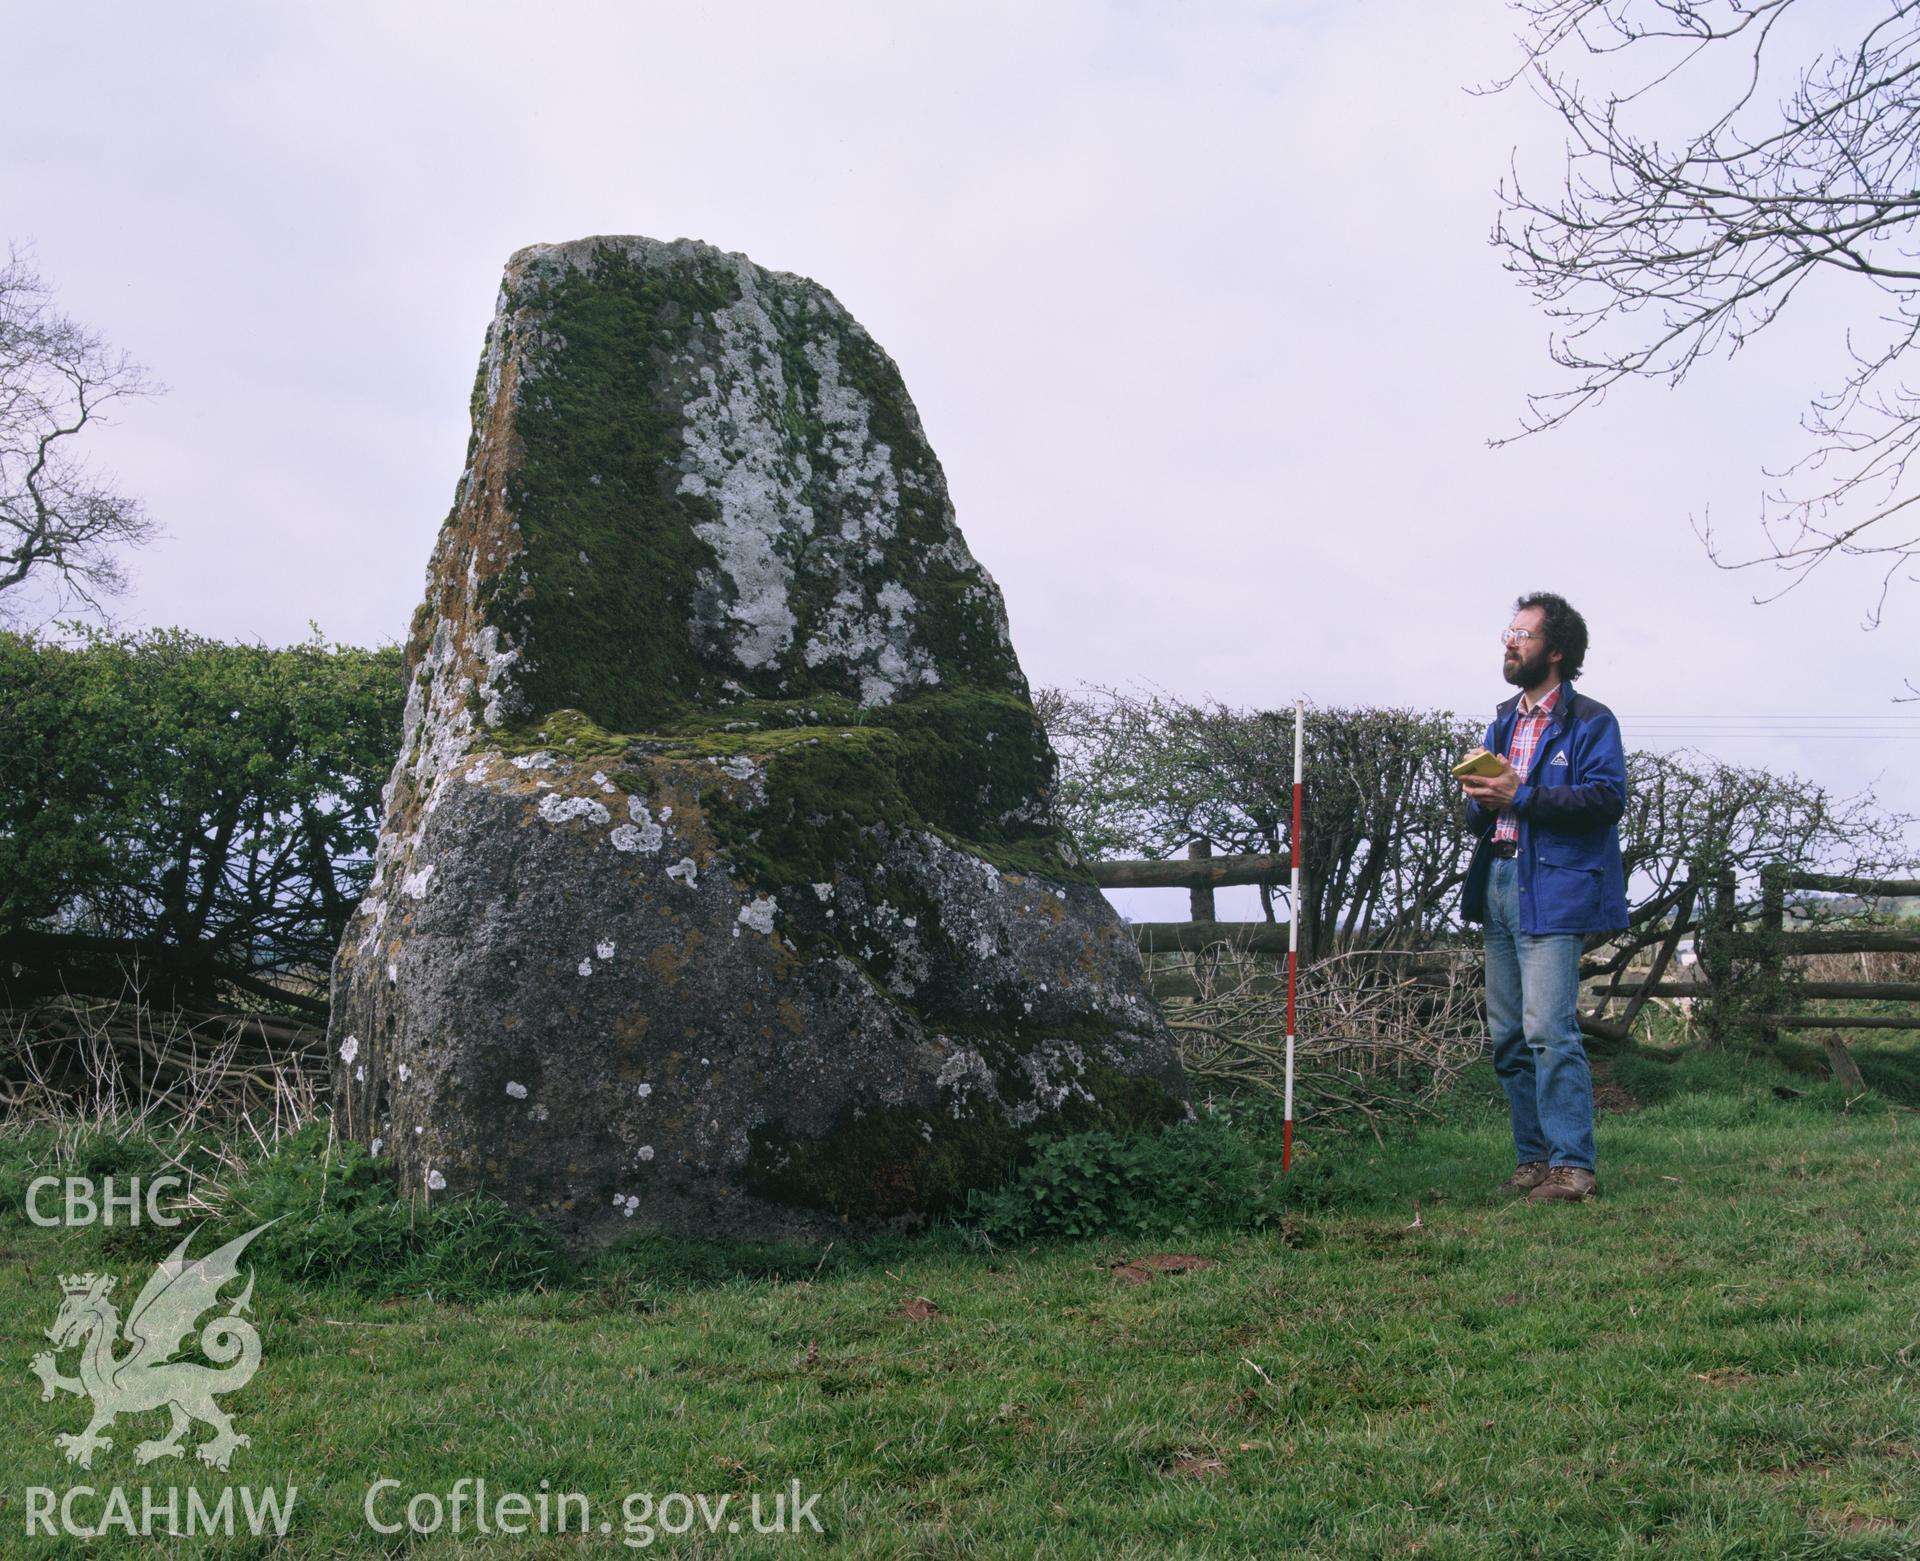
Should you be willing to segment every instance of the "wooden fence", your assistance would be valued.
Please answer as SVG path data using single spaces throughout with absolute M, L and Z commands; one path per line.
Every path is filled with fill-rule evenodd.
M 1197 951 L 1223 941 L 1244 952 L 1286 953 L 1289 933 L 1286 923 L 1216 921 L 1214 891 L 1225 886 L 1286 882 L 1293 862 L 1289 854 L 1255 854 L 1214 857 L 1210 841 L 1197 840 L 1189 843 L 1186 859 L 1097 861 L 1090 865 L 1101 888 L 1187 888 L 1190 895 L 1190 919 L 1183 922 L 1148 922 L 1131 924 L 1141 954 Z
M 1773 866 L 1762 870 L 1759 927 L 1742 926 L 1737 909 L 1737 886 L 1730 874 L 1720 881 L 1698 942 L 1698 974 L 1693 979 L 1614 984 L 1587 989 L 1589 999 L 1603 1003 L 1636 997 L 1695 998 L 1730 995 L 1736 961 L 1757 960 L 1768 985 L 1776 985 L 1789 959 L 1808 955 L 1920 952 L 1920 930 L 1849 927 L 1787 931 L 1786 896 L 1795 889 L 1850 894 L 1866 899 L 1920 897 L 1920 880 L 1883 880 L 1820 874 Z M 1285 953 L 1289 939 L 1286 923 L 1216 921 L 1214 890 L 1233 885 L 1285 882 L 1292 868 L 1287 854 L 1213 856 L 1210 842 L 1195 840 L 1185 859 L 1100 861 L 1090 865 L 1101 888 L 1186 887 L 1191 897 L 1187 921 L 1134 923 L 1131 928 L 1142 954 L 1192 952 L 1222 941 L 1244 952 Z M 1787 989 L 1802 1000 L 1890 1001 L 1917 1005 L 1908 1014 L 1828 1015 L 1773 1011 L 1756 1016 L 1764 1042 L 1774 1042 L 1783 1028 L 1817 1028 L 1826 1030 L 1920 1028 L 1920 981 L 1799 981 Z M 1852 1065 L 1836 1035 L 1826 1047 L 1843 1077 Z
M 1629 999 L 1639 993 L 1662 998 L 1731 997 L 1737 961 L 1746 960 L 1758 967 L 1760 982 L 1777 991 L 1788 960 L 1811 955 L 1920 952 L 1920 931 L 1886 928 L 1829 928 L 1787 931 L 1786 896 L 1796 889 L 1857 895 L 1863 899 L 1920 897 L 1920 881 L 1858 878 L 1799 871 L 1782 866 L 1762 868 L 1759 926 L 1743 925 L 1736 906 L 1737 888 L 1730 874 L 1722 878 L 1698 942 L 1698 975 L 1689 980 L 1661 980 L 1649 985 L 1622 984 L 1588 991 L 1594 999 Z M 1903 1014 L 1821 1015 L 1798 1012 L 1766 1012 L 1753 1016 L 1764 1043 L 1773 1044 L 1782 1029 L 1920 1029 L 1920 1008 Z M 1889 1001 L 1920 1005 L 1920 982 L 1864 981 L 1798 981 L 1783 990 L 1802 1000 Z M 1839 1074 L 1851 1072 L 1851 1062 L 1837 1036 L 1831 1036 L 1826 1046 Z

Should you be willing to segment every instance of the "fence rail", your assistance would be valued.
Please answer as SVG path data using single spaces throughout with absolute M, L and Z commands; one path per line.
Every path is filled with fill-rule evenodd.
M 1863 981 L 1809 981 L 1795 984 L 1794 995 L 1811 999 L 1898 1001 L 1920 1003 L 1920 983 Z M 1644 992 L 1651 997 L 1674 998 L 1698 998 L 1710 995 L 1713 986 L 1707 980 L 1663 981 L 1650 984 L 1623 984 L 1617 991 L 1603 983 L 1594 983 L 1587 989 L 1590 998 L 1624 997 L 1634 992 Z
M 1786 894 L 1801 889 L 1879 899 L 1920 897 L 1920 880 L 1854 877 L 1771 867 L 1762 870 L 1760 928 L 1738 925 L 1735 882 L 1724 876 L 1701 933 L 1700 980 L 1655 980 L 1651 983 L 1594 984 L 1584 989 L 1588 1001 L 1597 1005 L 1640 998 L 1699 998 L 1726 991 L 1735 959 L 1755 959 L 1776 979 L 1785 960 L 1816 954 L 1920 953 L 1920 929 L 1838 928 L 1786 931 Z M 1195 840 L 1184 859 L 1102 861 L 1090 864 L 1101 888 L 1186 888 L 1191 895 L 1189 920 L 1133 923 L 1131 929 L 1141 953 L 1195 952 L 1220 942 L 1250 953 L 1285 953 L 1289 942 L 1286 923 L 1217 921 L 1213 895 L 1218 887 L 1283 882 L 1293 866 L 1289 854 L 1213 855 L 1209 841 Z M 1920 1014 L 1824 1016 L 1771 1011 L 1754 1017 L 1768 1043 L 1783 1029 L 1873 1029 L 1920 1028 Z M 1804 981 L 1791 987 L 1792 997 L 1802 1000 L 1920 1002 L 1920 982 L 1862 981 Z M 1608 1032 L 1597 1010 L 1591 1017 L 1599 1034 Z M 1837 1035 L 1830 1038 L 1829 1051 L 1845 1048 Z
M 1286 923 L 1247 922 L 1187 921 L 1131 924 L 1136 943 L 1143 954 L 1158 952 L 1194 952 L 1224 942 L 1241 952 L 1284 953 L 1288 950 L 1289 930 Z
M 1778 978 L 1784 960 L 1797 955 L 1892 952 L 1920 952 L 1920 930 L 1842 929 L 1789 933 L 1785 931 L 1785 897 L 1790 890 L 1803 889 L 1854 895 L 1863 899 L 1920 897 L 1920 882 L 1821 874 L 1774 866 L 1762 869 L 1761 961 L 1770 978 Z M 1905 1028 L 1920 1020 L 1920 1015 L 1844 1016 L 1826 1025 L 1830 1028 Z M 1763 1043 L 1774 1043 L 1781 1029 L 1813 1027 L 1822 1023 L 1803 1015 L 1766 1014 L 1760 1020 Z
M 1786 960 L 1813 955 L 1920 952 L 1920 929 L 1838 928 L 1787 932 L 1786 895 L 1797 888 L 1854 895 L 1863 899 L 1920 897 L 1920 880 L 1881 879 L 1806 872 L 1771 865 L 1762 869 L 1759 928 L 1739 926 L 1735 884 L 1728 874 L 1717 885 L 1716 903 L 1702 931 L 1698 980 L 1595 985 L 1585 989 L 1588 1000 L 1600 1003 L 1644 997 L 1698 998 L 1725 995 L 1731 991 L 1734 961 L 1745 958 L 1759 964 L 1764 982 L 1776 991 Z M 1920 1012 L 1885 1015 L 1813 1015 L 1783 1011 L 1759 1013 L 1752 1018 L 1765 1044 L 1775 1043 L 1785 1029 L 1920 1029 Z M 1799 1000 L 1880 1001 L 1920 1004 L 1920 982 L 1860 980 L 1795 982 L 1783 995 Z M 1830 1056 L 1845 1052 L 1844 1042 L 1833 1034 L 1826 1045 Z
M 1091 864 L 1097 882 L 1104 888 L 1134 888 L 1163 887 L 1201 889 L 1284 881 L 1290 875 L 1291 855 L 1251 854 L 1220 857 L 1204 856 L 1176 859 L 1099 861 Z

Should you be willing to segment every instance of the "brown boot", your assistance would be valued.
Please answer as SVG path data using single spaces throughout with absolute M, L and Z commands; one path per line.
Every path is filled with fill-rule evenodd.
M 1515 1194 L 1529 1193 L 1545 1181 L 1550 1171 L 1546 1162 L 1527 1162 L 1518 1165 L 1513 1173 L 1501 1186 L 1500 1191 Z
M 1544 1180 L 1528 1195 L 1528 1201 L 1537 1202 L 1570 1201 L 1583 1201 L 1597 1193 L 1596 1177 L 1591 1170 L 1569 1166 L 1551 1167 Z

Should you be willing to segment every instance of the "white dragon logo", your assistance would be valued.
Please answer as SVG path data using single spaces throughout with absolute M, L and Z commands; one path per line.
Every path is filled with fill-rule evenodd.
M 243 1317 L 252 1293 L 252 1276 L 226 1313 L 209 1321 L 198 1339 L 202 1352 L 225 1369 L 172 1359 L 206 1311 L 218 1304 L 218 1291 L 237 1275 L 239 1256 L 265 1224 L 196 1260 L 185 1256 L 192 1234 L 184 1238 L 143 1287 L 125 1323 L 124 1336 L 132 1348 L 118 1359 L 113 1352 L 122 1332 L 117 1309 L 108 1298 L 115 1278 L 89 1273 L 60 1276 L 64 1299 L 54 1325 L 46 1333 L 55 1348 L 35 1355 L 30 1366 L 42 1383 L 41 1401 L 50 1402 L 59 1389 L 92 1399 L 95 1413 L 83 1432 L 59 1434 L 54 1440 L 71 1462 L 90 1470 L 95 1453 L 112 1448 L 112 1438 L 100 1434 L 117 1416 L 168 1408 L 172 1421 L 168 1435 L 139 1443 L 135 1459 L 143 1465 L 162 1457 L 182 1455 L 181 1440 L 195 1419 L 212 1427 L 216 1435 L 196 1447 L 198 1459 L 225 1472 L 235 1449 L 249 1444 L 214 1401 L 216 1396 L 234 1391 L 250 1381 L 260 1362 L 260 1339 L 254 1324 Z M 77 1378 L 60 1375 L 54 1354 L 76 1345 L 83 1349 Z

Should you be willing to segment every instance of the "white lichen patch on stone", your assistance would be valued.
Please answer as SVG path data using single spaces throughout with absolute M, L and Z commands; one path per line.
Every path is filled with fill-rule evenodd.
M 401 894 L 414 899 L 424 899 L 435 870 L 434 865 L 430 864 L 404 876 L 401 886 Z
M 676 863 L 668 867 L 665 871 L 667 877 L 682 881 L 690 888 L 697 886 L 697 866 L 691 857 L 683 857 Z
M 589 977 L 593 972 L 593 965 L 590 958 L 583 958 L 577 967 L 577 974 L 582 977 Z
M 1079 1047 L 1071 1041 L 1049 1038 L 1016 1058 L 1016 1064 L 1026 1076 L 1031 1089 L 1030 1098 L 1008 1104 L 1008 1119 L 1016 1126 L 1027 1126 L 1044 1112 L 1056 1112 L 1070 1101 L 1095 1103 L 1096 1097 L 1084 1084 L 1085 1058 Z
M 638 1158 L 644 1162 L 651 1162 L 655 1156 L 655 1151 L 652 1145 L 642 1145 L 638 1151 Z
M 490 756 L 486 754 L 480 754 L 464 775 L 465 781 L 470 784 L 479 784 L 485 780 L 489 771 Z
M 841 376 L 838 340 L 825 332 L 807 341 L 803 350 L 819 378 L 818 411 L 826 431 L 814 453 L 821 459 L 824 485 L 842 519 L 833 537 L 831 563 L 839 579 L 830 608 L 802 650 L 807 666 L 838 661 L 859 677 L 863 705 L 886 704 L 905 688 L 940 681 L 929 650 L 916 634 L 912 619 L 917 603 L 899 581 L 883 582 L 869 603 L 864 575 L 887 556 L 880 545 L 896 537 L 901 517 L 900 492 L 893 452 L 871 434 L 871 406 L 865 397 Z
M 511 761 L 516 768 L 523 770 L 532 770 L 553 768 L 557 762 L 553 754 L 543 750 L 532 754 L 515 755 Z
M 614 940 L 600 940 L 595 947 L 595 956 L 602 961 L 608 961 L 615 957 L 617 946 Z
M 368 923 L 355 948 L 356 955 L 364 955 L 377 940 L 383 927 L 387 912 L 386 904 L 376 896 L 370 895 L 361 901 L 356 913 Z
M 397 985 L 397 965 L 390 961 L 386 967 L 386 973 L 388 982 L 390 986 Z
M 529 1095 L 528 1086 L 518 1081 L 509 1080 L 505 1086 L 505 1092 L 508 1096 L 517 1100 L 525 1100 Z
M 584 817 L 591 825 L 606 825 L 612 817 L 606 807 L 596 799 L 584 796 L 568 798 L 555 794 L 542 797 L 539 809 L 540 816 L 549 823 L 557 824 Z
M 408 1064 L 403 1062 L 398 1065 L 397 1072 L 399 1081 L 405 1083 L 410 1079 L 412 1070 Z
M 648 1082 L 642 1082 L 636 1086 L 637 1095 L 641 1098 L 646 1098 L 650 1096 L 652 1092 L 652 1085 Z
M 344 1064 L 352 1065 L 359 1054 L 360 1044 L 358 1038 L 352 1035 L 348 1035 L 338 1048 L 338 1054 Z
M 644 799 L 636 796 L 629 798 L 628 809 L 632 822 L 615 826 L 608 839 L 617 851 L 655 853 L 661 849 L 664 839 L 664 827 L 651 818 Z
M 828 882 L 816 882 L 811 885 L 817 897 L 821 902 L 825 902 L 832 896 L 833 890 L 832 884 Z
M 435 1191 L 443 1190 L 448 1186 L 443 1174 L 436 1169 L 428 1172 L 426 1180 L 428 1188 Z
M 905 916 L 889 902 L 879 901 L 870 907 L 871 930 L 884 941 L 892 957 L 887 979 L 888 989 L 903 997 L 911 997 L 932 974 L 931 962 L 916 932 L 917 919 Z
M 957 1047 L 944 1059 L 935 1080 L 937 1087 L 952 1094 L 949 1103 L 949 1114 L 957 1120 L 964 1114 L 974 1090 L 984 1091 L 991 1097 L 994 1093 L 992 1070 L 979 1052 L 963 1046 Z
M 722 602 L 731 653 L 744 668 L 771 666 L 790 646 L 797 621 L 789 601 L 794 576 L 789 552 L 813 527 L 813 513 L 803 496 L 812 475 L 803 458 L 798 461 L 782 426 L 788 388 L 782 364 L 780 333 L 760 297 L 753 269 L 743 262 L 738 268 L 742 293 L 736 302 L 713 313 L 714 362 L 698 369 L 703 390 L 684 406 L 682 436 L 686 448 L 678 492 L 711 500 L 718 516 L 694 525 L 693 532 L 713 548 L 716 564 L 700 573 L 701 598 Z M 724 627 L 709 618 L 708 628 Z
M 792 599 L 797 559 L 831 592 L 831 604 L 804 648 L 806 665 L 837 662 L 858 680 L 865 705 L 889 702 L 905 688 L 940 682 L 931 654 L 914 629 L 915 598 L 902 582 L 884 582 L 869 600 L 867 581 L 899 534 L 903 508 L 895 453 L 872 433 L 873 406 L 842 371 L 839 332 L 859 328 L 810 292 L 797 295 L 741 259 L 735 265 L 740 297 L 712 315 L 712 361 L 697 365 L 698 390 L 683 407 L 681 475 L 677 491 L 709 502 L 717 513 L 692 528 L 714 551 L 716 564 L 699 575 L 699 621 L 743 668 L 772 668 L 791 647 L 797 625 Z M 800 448 L 791 437 L 791 405 L 805 389 L 787 376 L 796 301 L 805 307 L 807 335 L 799 344 L 813 375 L 813 408 L 824 431 L 812 449 Z M 829 503 L 839 522 L 831 533 L 816 535 L 815 494 Z M 981 573 L 955 534 L 937 547 L 958 554 L 951 567 Z
M 382 1153 L 384 1146 L 384 1139 L 379 1136 L 374 1136 L 371 1141 L 369 1147 L 370 1154 L 376 1158 Z
M 520 658 L 520 651 L 512 648 L 502 648 L 500 632 L 495 625 L 486 625 L 474 638 L 473 652 L 485 669 L 476 690 L 484 702 L 482 720 L 489 727 L 499 726 L 507 716 L 508 691 L 501 685 L 504 675 Z
M 769 934 L 773 931 L 776 902 L 774 896 L 765 896 L 756 898 L 738 911 L 737 921 L 760 933 Z
M 849 665 L 858 672 L 863 706 L 890 703 L 902 689 L 920 683 L 939 682 L 929 650 L 915 638 L 902 610 L 896 608 L 883 616 L 868 606 L 865 588 L 856 581 L 836 590 L 832 603 L 804 647 L 803 658 L 809 667 L 832 661 Z M 911 604 L 903 588 L 882 586 L 881 599 L 892 589 Z

